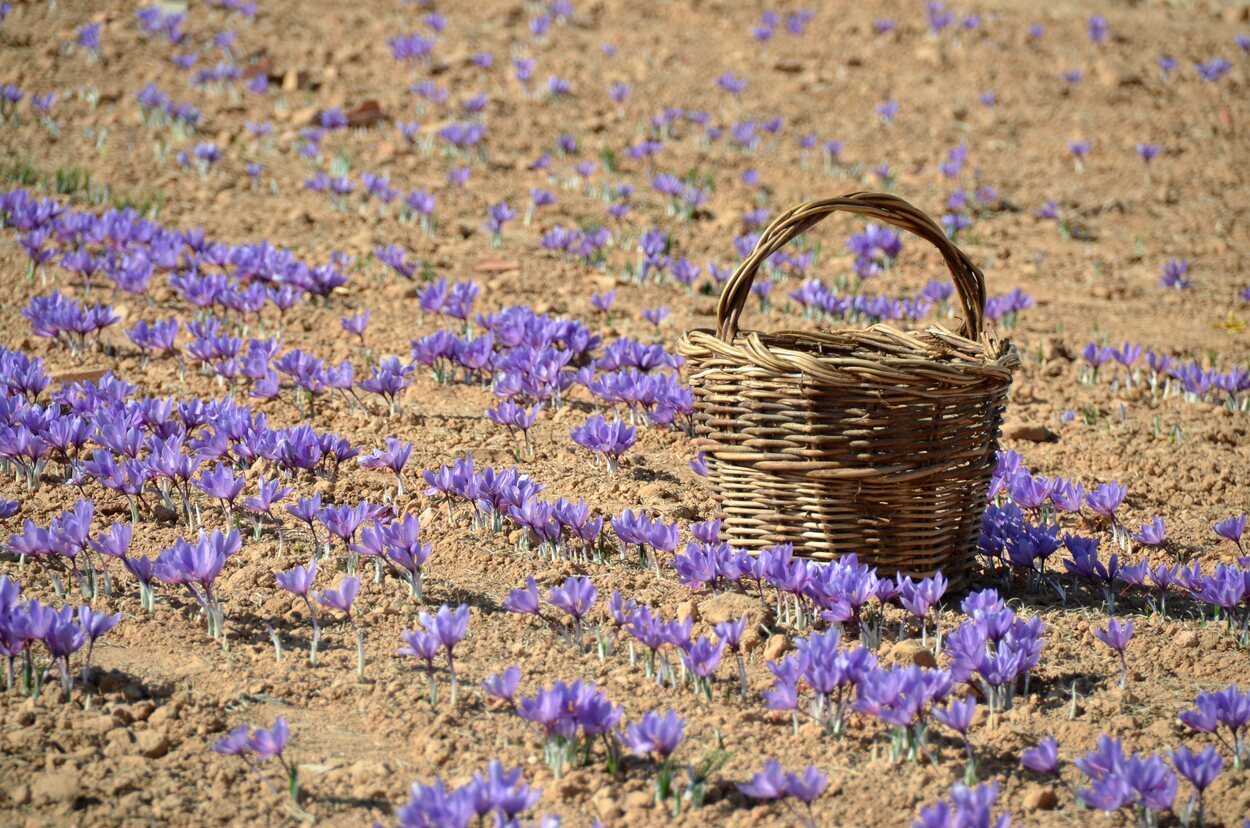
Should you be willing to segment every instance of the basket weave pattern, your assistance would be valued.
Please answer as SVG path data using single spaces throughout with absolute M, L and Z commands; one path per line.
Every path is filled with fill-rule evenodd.
M 717 330 L 690 330 L 677 347 L 688 360 L 690 381 L 696 397 L 695 430 L 723 511 L 725 541 L 753 551 L 787 541 L 799 555 L 825 560 L 851 552 L 883 572 L 925 577 L 941 570 L 955 589 L 966 585 L 981 522 L 1012 370 L 1020 363 L 1014 347 L 983 332 L 985 288 L 983 275 L 928 216 L 896 196 L 858 193 L 800 204 L 774 219 L 726 285 L 717 309 Z M 738 330 L 738 322 L 760 264 L 794 238 L 834 212 L 850 212 L 906 230 L 933 244 L 946 260 L 962 306 L 964 320 L 957 335 L 939 326 L 908 333 L 882 323 L 860 331 L 763 333 Z

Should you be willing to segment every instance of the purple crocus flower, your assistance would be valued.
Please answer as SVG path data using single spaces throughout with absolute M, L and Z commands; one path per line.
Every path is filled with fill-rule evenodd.
M 575 576 L 566 579 L 562 587 L 553 587 L 550 592 L 549 601 L 552 605 L 573 617 L 580 637 L 581 621 L 593 606 L 597 596 L 597 591 L 590 579 L 582 576 Z
M 1058 775 L 1059 770 L 1058 745 L 1054 737 L 1047 735 L 1037 746 L 1024 751 L 1021 755 L 1020 763 L 1025 768 L 1044 775 Z
M 210 749 L 214 752 L 223 755 L 243 756 L 249 753 L 251 749 L 249 741 L 248 729 L 246 725 L 241 725 L 214 742 Z
M 1106 20 L 1100 15 L 1095 14 L 1088 19 L 1087 26 L 1087 33 L 1090 41 L 1096 45 L 1100 45 L 1105 42 L 1109 34 L 1109 27 Z
M 540 615 L 540 599 L 535 579 L 531 576 L 527 576 L 526 587 L 511 590 L 503 602 L 506 609 L 515 613 Z
M 1106 629 L 1099 629 L 1094 632 L 1096 638 L 1109 646 L 1117 652 L 1121 660 L 1122 672 L 1120 684 L 1121 688 L 1125 687 L 1127 680 L 1127 665 L 1124 652 L 1134 633 L 1134 625 L 1131 619 L 1122 623 L 1118 619 L 1110 618 Z
M 289 739 L 289 731 L 287 723 L 283 717 L 278 717 L 275 721 L 273 726 L 268 730 L 257 728 L 251 735 L 248 740 L 249 747 L 261 761 L 275 757 L 281 757 Z
M 684 734 L 684 720 L 670 709 L 662 716 L 654 711 L 647 712 L 639 722 L 628 725 L 624 737 L 624 743 L 636 756 L 651 756 L 661 763 L 666 763 L 681 742 Z
M 360 580 L 352 576 L 344 576 L 336 590 L 327 590 L 316 595 L 318 602 L 327 608 L 339 610 L 351 620 L 351 610 L 360 588 Z
M 770 759 L 765 762 L 763 770 L 756 773 L 747 783 L 738 783 L 737 790 L 749 798 L 759 801 L 765 801 L 783 798 L 789 793 L 786 776 L 780 764 L 775 760 Z
M 1205 63 L 1196 63 L 1195 68 L 1200 78 L 1207 83 L 1215 83 L 1232 69 L 1232 64 L 1222 57 L 1218 56 Z
M 1160 285 L 1165 288 L 1184 290 L 1192 288 L 1193 282 L 1188 278 L 1189 264 L 1186 259 L 1176 259 L 1166 262 L 1160 269 Z
M 497 247 L 501 244 L 503 227 L 510 220 L 515 217 L 516 213 L 506 202 L 501 201 L 491 206 L 488 210 L 488 214 L 485 226 L 492 236 L 492 245 Z
M 487 694 L 503 701 L 510 707 L 515 707 L 515 696 L 521 676 L 521 671 L 519 665 L 513 665 L 500 674 L 494 674 L 490 676 L 483 682 L 482 687 Z
M 1243 514 L 1237 517 L 1231 517 L 1213 524 L 1212 528 L 1216 535 L 1230 541 L 1236 545 L 1240 554 L 1244 557 L 1245 551 L 1242 542 L 1247 523 L 1247 515 Z
M 122 620 L 122 615 L 118 613 L 110 616 L 106 613 L 93 611 L 88 606 L 80 606 L 77 613 L 80 627 L 88 640 L 88 648 L 83 668 L 82 680 L 84 684 L 89 682 L 91 658 L 95 643 L 98 639 L 111 630 Z
M 604 456 L 610 474 L 619 469 L 619 459 L 622 454 L 634 445 L 636 429 L 620 421 L 607 424 L 601 415 L 594 415 L 580 428 L 571 430 L 570 434 L 574 442 L 587 449 Z
M 827 785 L 827 774 L 821 772 L 813 766 L 808 766 L 802 775 L 791 773 L 786 773 L 786 790 L 790 795 L 804 803 L 808 809 L 808 820 L 810 824 L 815 824 L 811 814 L 811 805 L 824 791 Z
M 362 347 L 365 343 L 364 336 L 370 317 L 370 310 L 366 309 L 355 315 L 345 317 L 341 319 L 341 325 L 344 331 L 359 337 Z
M 97 22 L 88 24 L 83 26 L 78 30 L 76 40 L 77 45 L 87 51 L 94 53 L 98 53 L 101 45 L 101 40 L 102 24 Z
M 419 613 L 419 620 L 426 630 L 437 638 L 447 652 L 448 666 L 452 684 L 451 703 L 455 706 L 457 697 L 457 681 L 453 653 L 455 646 L 461 642 L 467 633 L 470 613 L 468 605 L 462 603 L 454 610 L 444 603 L 435 615 L 424 612 Z
M 1118 525 L 1116 514 L 1117 510 L 1123 502 L 1127 492 L 1126 488 L 1113 480 L 1112 482 L 1101 484 L 1093 491 L 1086 495 L 1086 501 L 1092 510 L 1106 518 L 1114 524 Z
M 1166 529 L 1163 517 L 1155 516 L 1151 522 L 1143 525 L 1139 531 L 1130 533 L 1133 540 L 1147 547 L 1164 547 L 1166 543 Z

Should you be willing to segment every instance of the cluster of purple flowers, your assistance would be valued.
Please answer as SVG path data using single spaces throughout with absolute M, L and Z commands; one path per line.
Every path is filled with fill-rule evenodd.
M 1082 351 L 1081 381 L 1093 383 L 1103 377 L 1115 386 L 1122 384 L 1131 387 L 1146 383 L 1156 398 L 1179 397 L 1188 402 L 1202 401 L 1222 403 L 1232 411 L 1250 411 L 1250 371 L 1236 365 L 1225 372 L 1203 367 L 1196 361 L 1184 363 L 1172 356 L 1155 352 L 1136 344 L 1126 343 L 1120 348 L 1089 342 Z M 1105 370 L 1103 366 L 1112 366 L 1114 371 Z
M 589 232 L 557 225 L 542 235 L 539 241 L 540 246 L 549 251 L 559 251 L 568 259 L 579 259 L 588 264 L 597 265 L 603 262 L 604 250 L 612 240 L 612 233 L 606 226 L 601 226 Z
M 853 234 L 847 243 L 847 248 L 855 257 L 854 269 L 856 274 L 861 280 L 873 277 L 890 268 L 902 251 L 902 241 L 898 234 L 890 228 L 868 223 L 863 231 Z
M 997 780 L 971 788 L 957 782 L 950 791 L 950 802 L 942 801 L 923 809 L 918 820 L 912 824 L 914 828 L 1010 828 L 1011 816 L 1004 814 L 995 818 L 992 812 L 1000 789 Z M 930 3 L 931 7 L 941 5 L 936 3 Z
M 521 768 L 506 770 L 498 760 L 492 760 L 485 773 L 475 773 L 471 781 L 459 788 L 449 790 L 441 780 L 436 780 L 430 785 L 415 783 L 411 786 L 409 802 L 397 810 L 398 828 L 425 828 L 430 825 L 445 828 L 468 828 L 475 824 L 484 824 L 489 817 L 497 825 L 519 825 L 521 817 L 538 803 L 542 791 L 530 787 L 523 781 Z
M 0 194 L 0 224 L 16 229 L 33 268 L 54 261 L 77 279 L 88 280 L 99 273 L 124 292 L 145 294 L 156 272 L 167 274 L 169 286 L 187 303 L 200 310 L 218 309 L 227 319 L 232 312 L 242 321 L 272 304 L 280 316 L 308 295 L 325 297 L 348 281 L 343 269 L 351 263 L 336 255 L 335 263 L 311 267 L 288 252 L 264 242 L 232 246 L 207 238 L 200 229 L 180 231 L 162 227 L 128 208 L 97 214 L 69 209 L 51 199 L 38 199 L 21 189 Z M 111 307 L 86 308 L 56 292 L 50 297 L 33 299 L 25 314 L 40 335 L 55 337 L 68 333 L 79 340 L 118 321 Z M 209 317 L 203 338 L 221 337 L 226 322 Z M 171 341 L 164 344 L 163 350 L 173 350 Z
M 812 278 L 806 280 L 797 288 L 786 294 L 801 307 L 804 319 L 827 322 L 874 323 L 905 320 L 913 322 L 925 317 L 933 309 L 933 302 L 923 295 L 912 298 L 895 298 L 857 293 L 842 295 L 818 279 Z
M 158 126 L 168 123 L 189 131 L 194 131 L 200 122 L 201 114 L 199 108 L 187 103 L 176 103 L 155 85 L 150 83 L 135 95 L 135 99 L 143 113 L 145 121 L 149 126 Z
M 570 684 L 558 681 L 548 687 L 542 688 L 532 697 L 523 697 L 516 700 L 514 707 L 517 715 L 535 728 L 544 739 L 546 759 L 556 776 L 560 777 L 567 763 L 587 760 L 596 742 L 603 742 L 610 773 L 614 772 L 619 762 L 619 747 L 615 730 L 624 713 L 623 708 L 615 705 L 593 684 L 577 681 Z
M 32 297 L 29 304 L 21 311 L 22 316 L 28 320 L 35 335 L 57 341 L 76 354 L 85 353 L 87 337 L 91 336 L 97 349 L 101 346 L 101 333 L 108 327 L 118 322 L 120 317 L 113 308 L 98 303 L 88 307 L 58 292 L 46 297 Z
M 0 576 L 0 653 L 7 661 L 5 680 L 6 690 L 12 691 L 17 684 L 15 665 L 21 659 L 21 690 L 28 695 L 38 695 L 48 674 L 54 667 L 59 671 L 64 694 L 67 700 L 72 692 L 74 680 L 70 665 L 70 658 L 86 646 L 81 676 L 83 685 L 89 683 L 91 657 L 95 642 L 121 622 L 121 614 L 110 615 L 93 610 L 85 605 L 75 609 L 68 606 L 56 610 L 35 600 L 21 601 L 21 585 L 7 576 Z M 42 644 L 48 660 L 41 664 L 32 647 L 36 643 Z
M 1167 547 L 1165 522 L 1158 516 L 1135 532 L 1124 526 L 1117 514 L 1128 491 L 1116 482 L 1104 483 L 1087 491 L 1079 481 L 1051 479 L 1029 473 L 1018 454 L 1009 451 L 1000 453 L 989 494 L 991 500 L 1006 498 L 1006 502 L 989 504 L 981 529 L 980 552 L 995 565 L 1006 563 L 1009 571 L 1020 571 L 1039 583 L 1046 577 L 1046 561 L 1061 548 L 1069 554 L 1061 560 L 1065 571 L 1102 590 L 1109 614 L 1114 611 L 1117 592 L 1137 591 L 1165 614 L 1167 593 L 1177 590 L 1224 619 L 1237 640 L 1250 640 L 1250 559 L 1240 545 L 1246 524 L 1244 515 L 1219 521 L 1212 528 L 1216 535 L 1235 544 L 1239 553 L 1238 565 L 1218 564 L 1210 575 L 1203 572 L 1199 564 L 1161 563 L 1152 566 L 1147 556 L 1132 566 L 1113 553 L 1104 561 L 1099 554 L 1100 538 L 1066 533 L 1060 537 L 1058 519 L 1061 514 L 1077 516 L 1087 507 L 1098 519 L 1111 525 L 1114 539 L 1124 548 L 1132 541 L 1150 549 Z M 1051 581 L 1062 595 L 1066 593 L 1057 581 Z
M 424 630 L 404 630 L 402 634 L 406 646 L 397 649 L 397 654 L 423 660 L 426 664 L 430 685 L 430 696 L 431 706 L 437 706 L 437 690 L 434 672 L 434 662 L 440 652 L 445 651 L 451 688 L 450 703 L 454 708 L 458 694 L 458 681 L 455 668 L 454 649 L 468 634 L 469 607 L 463 604 L 453 609 L 444 603 L 434 615 L 423 611 L 418 615 Z
M 256 728 L 249 732 L 247 725 L 241 725 L 213 743 L 210 750 L 224 756 L 238 756 L 251 768 L 270 789 L 277 792 L 272 783 L 259 766 L 272 758 L 277 760 L 287 778 L 287 791 L 293 803 L 298 804 L 300 796 L 297 764 L 285 756 L 290 736 L 289 727 L 283 717 L 278 717 L 270 729 Z

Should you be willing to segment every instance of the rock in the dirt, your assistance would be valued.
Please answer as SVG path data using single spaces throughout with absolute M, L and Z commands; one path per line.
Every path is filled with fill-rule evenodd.
M 1044 443 L 1057 442 L 1059 438 L 1055 432 L 1046 427 L 1039 424 L 1018 422 L 1006 424 L 1003 429 L 1004 438 L 1037 443 Z
M 158 731 L 147 730 L 139 733 L 136 738 L 135 745 L 137 751 L 147 758 L 156 759 L 165 756 L 169 751 L 171 746 L 167 737 Z
M 67 770 L 61 770 L 41 774 L 32 781 L 30 789 L 31 798 L 37 804 L 76 802 L 79 797 L 79 787 L 77 774 Z
M 88 718 L 78 723 L 77 729 L 88 734 L 102 735 L 113 729 L 116 723 L 112 715 L 100 715 Z
M 781 634 L 774 634 L 769 638 L 765 647 L 764 654 L 765 658 L 772 661 L 778 661 L 789 648 L 789 641 L 785 635 Z
M 1191 649 L 1200 645 L 1201 639 L 1197 632 L 1192 630 L 1183 630 L 1174 637 L 1173 642 L 1176 647 L 1182 649 Z
M 47 376 L 53 384 L 61 383 L 70 384 L 77 382 L 98 381 L 108 369 L 104 366 L 87 366 L 52 372 Z
M 677 617 L 679 621 L 684 621 L 687 619 L 694 621 L 698 621 L 700 617 L 699 607 L 695 601 L 692 599 L 680 603 L 677 608 Z
M 367 128 L 389 119 L 376 99 L 366 99 L 350 109 L 345 114 L 349 126 L 355 128 Z
M 1058 799 L 1052 788 L 1040 786 L 1032 786 L 1024 791 L 1022 798 L 1022 805 L 1026 811 L 1051 810 L 1058 804 Z
M 8 803 L 14 806 L 22 806 L 28 804 L 31 800 L 31 794 L 29 786 L 24 783 L 20 783 L 7 790 Z
M 919 641 L 914 639 L 905 639 L 896 643 L 891 647 L 887 659 L 890 663 L 902 665 L 914 665 L 926 668 L 936 668 L 936 661 L 932 652 Z
M 654 802 L 654 795 L 647 791 L 633 791 L 626 796 L 625 801 L 626 808 L 630 810 L 639 810 L 651 808 Z

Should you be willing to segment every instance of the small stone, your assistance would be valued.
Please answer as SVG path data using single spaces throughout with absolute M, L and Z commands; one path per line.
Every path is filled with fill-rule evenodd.
M 159 523 L 166 524 L 175 524 L 179 519 L 180 515 L 175 511 L 160 503 L 153 505 L 153 516 Z
M 136 750 L 148 759 L 156 759 L 165 756 L 170 750 L 170 742 L 164 734 L 150 729 L 139 733 L 136 738 Z
M 604 819 L 615 819 L 622 813 L 612 786 L 600 786 L 592 797 L 592 801 L 596 813 Z
M 91 717 L 82 721 L 77 724 L 76 729 L 89 734 L 102 735 L 113 729 L 116 723 L 112 715 L 101 715 Z
M 677 620 L 684 621 L 688 619 L 695 621 L 699 621 L 699 610 L 698 606 L 694 600 L 690 599 L 679 604 L 677 608 Z
M 655 500 L 666 501 L 671 500 L 675 492 L 669 485 L 658 482 L 650 482 L 639 488 L 639 498 L 645 501 Z
M 654 795 L 647 791 L 633 791 L 625 796 L 625 804 L 626 808 L 636 810 L 650 808 L 654 801 Z
M 35 803 L 56 803 L 75 802 L 79 797 L 79 788 L 77 774 L 69 770 L 62 770 L 42 774 L 36 777 L 31 785 L 30 794 Z
M 936 663 L 933 653 L 919 641 L 914 639 L 905 639 L 894 644 L 890 650 L 888 657 L 891 663 L 903 665 L 914 665 L 926 668 L 934 668 Z
M 1005 425 L 1003 429 L 1003 436 L 1007 439 L 1038 443 L 1046 443 L 1057 442 L 1059 438 L 1055 432 L 1046 427 L 1039 424 L 1035 424 L 1018 422 Z
M 15 806 L 22 806 L 28 804 L 31 800 L 31 794 L 29 786 L 24 783 L 20 783 L 7 791 L 9 803 Z
M 376 99 L 366 99 L 350 109 L 345 114 L 349 126 L 355 128 L 367 128 L 389 119 Z
M 1199 646 L 1201 642 L 1201 638 L 1197 632 L 1192 630 L 1184 630 L 1175 636 L 1173 642 L 1176 647 L 1183 649 L 1191 649 Z
M 1058 803 L 1058 799 L 1052 788 L 1034 785 L 1025 790 L 1022 797 L 1022 806 L 1029 811 L 1043 810 L 1047 811 L 1052 810 Z
M 151 725 L 158 728 L 168 722 L 177 719 L 179 715 L 178 705 L 170 703 L 157 708 L 149 714 L 148 720 Z
M 495 258 L 491 258 L 479 262 L 474 269 L 476 273 L 491 274 L 496 274 L 519 270 L 521 265 L 518 260 Z
M 48 375 L 49 380 L 54 384 L 59 383 L 71 384 L 76 382 L 97 381 L 109 370 L 103 366 L 90 366 L 53 372 Z
M 781 634 L 774 634 L 768 640 L 764 650 L 764 655 L 767 660 L 778 661 L 789 648 L 789 641 L 785 635 Z

